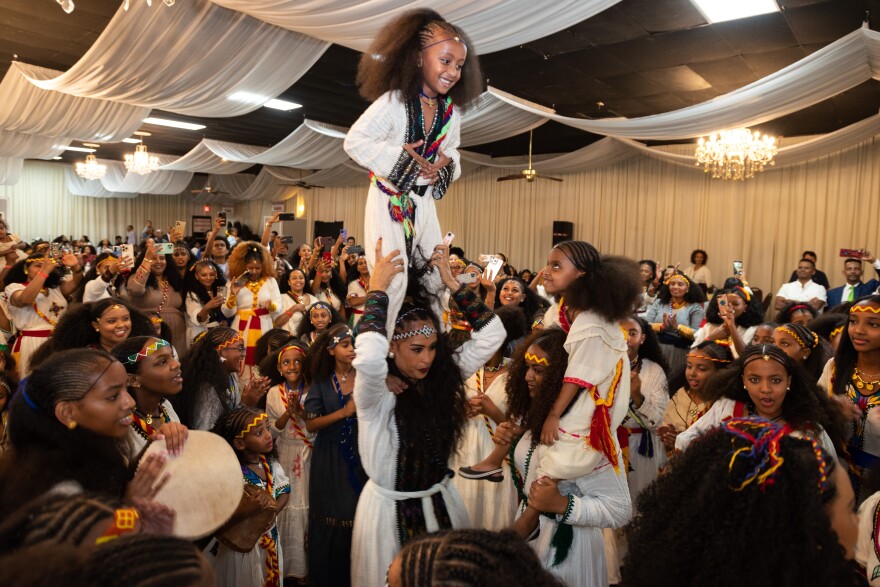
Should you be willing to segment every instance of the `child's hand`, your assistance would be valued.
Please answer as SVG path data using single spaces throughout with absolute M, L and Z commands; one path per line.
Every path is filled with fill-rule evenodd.
M 675 441 L 678 435 L 678 432 L 673 425 L 665 425 L 657 428 L 657 433 L 664 445 L 666 449 L 672 451 L 675 447 Z
M 408 389 L 409 385 L 397 376 L 393 375 L 388 375 L 386 378 L 386 385 L 391 393 L 398 395 Z
M 347 418 L 352 417 L 356 415 L 356 408 L 354 398 L 350 396 L 350 398 L 343 408 L 341 410 L 343 416 Z
M 541 439 L 541 443 L 550 446 L 559 438 L 559 428 L 560 418 L 552 414 L 548 415 L 542 428 Z

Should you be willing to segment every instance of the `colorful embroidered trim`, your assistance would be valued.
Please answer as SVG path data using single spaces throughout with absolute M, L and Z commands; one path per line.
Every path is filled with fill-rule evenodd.
M 162 339 L 156 339 L 156 341 L 147 345 L 137 353 L 126 357 L 123 362 L 124 365 L 133 365 L 150 356 L 162 348 L 170 346 L 168 342 Z
M 524 356 L 525 360 L 530 361 L 538 365 L 542 364 L 548 366 L 549 366 L 549 360 L 545 357 L 539 357 L 536 355 L 526 352 Z
M 869 312 L 875 314 L 880 314 L 880 307 L 875 307 L 864 305 L 853 305 L 850 310 L 850 314 L 857 312 Z
M 296 342 L 292 342 L 279 350 L 278 355 L 277 363 L 280 367 L 282 359 L 281 358 L 283 354 L 289 350 L 293 350 L 294 349 L 298 351 L 305 357 L 307 356 L 307 351 L 305 346 L 301 343 Z
M 753 483 L 757 483 L 762 490 L 773 484 L 775 474 L 784 462 L 784 458 L 780 454 L 780 440 L 792 431 L 789 425 L 782 426 L 770 421 L 754 419 L 743 419 L 733 418 L 722 423 L 721 427 L 731 434 L 748 442 L 749 446 L 738 448 L 731 453 L 728 468 L 731 479 L 730 488 L 734 491 L 741 491 Z M 740 469 L 739 473 L 734 469 Z
M 156 429 L 135 411 L 133 410 L 131 415 L 133 420 L 131 426 L 139 436 L 148 441 L 152 440 L 153 436 L 156 431 Z M 160 402 L 159 407 L 163 424 L 172 421 L 165 407 Z
M 328 311 L 328 313 L 332 313 L 330 304 L 326 302 L 321 301 L 317 301 L 310 306 L 308 310 L 310 318 L 313 311 L 317 309 L 324 309 Z
M 433 334 L 437 332 L 434 328 L 427 325 L 428 324 L 423 324 L 421 328 L 414 330 L 393 335 L 391 339 L 396 341 L 400 340 L 404 340 L 422 334 L 427 339 Z
M 33 309 L 38 316 L 46 322 L 53 327 L 57 325 L 57 322 L 51 319 L 44 314 L 40 311 L 35 300 L 32 305 Z
M 431 159 L 436 153 L 441 143 L 447 135 L 450 127 L 453 110 L 453 103 L 451 99 L 446 99 L 446 108 L 444 112 L 440 130 L 437 137 L 429 147 L 423 156 L 430 161 Z
M 233 344 L 242 341 L 242 337 L 240 333 L 237 333 L 229 339 L 217 345 L 215 348 L 216 351 L 221 351 L 227 348 Z
M 247 434 L 262 421 L 267 419 L 268 417 L 266 413 L 262 413 L 257 416 L 244 428 L 236 435 L 235 439 L 241 439 Z
M 564 301 L 564 296 L 561 296 L 559 302 L 559 311 L 558 316 L 560 325 L 564 332 L 566 333 L 570 332 L 571 324 L 567 316 L 567 307 Z
M 563 383 L 570 383 L 575 385 L 579 388 L 586 389 L 591 389 L 595 386 L 581 379 L 570 377 L 566 377 L 563 379 Z
M 814 332 L 813 335 L 814 339 L 809 346 L 802 340 L 794 330 L 787 325 L 782 325 L 778 327 L 777 326 L 776 331 L 783 332 L 788 334 L 795 339 L 798 344 L 804 349 L 813 349 L 818 343 L 818 337 Z
M 136 523 L 139 518 L 139 513 L 133 508 L 123 508 L 115 510 L 113 523 L 100 537 L 96 539 L 95 544 L 99 545 L 118 538 L 122 535 L 134 532 L 136 527 Z
M 829 338 L 832 339 L 838 335 L 841 334 L 844 328 L 845 327 L 841 326 L 834 329 L 830 332 Z
M 390 214 L 393 221 L 403 224 L 404 232 L 406 237 L 411 238 L 414 234 L 414 226 L 415 206 L 408 192 L 404 193 L 387 187 L 377 175 L 371 171 L 370 174 L 370 181 L 381 191 L 389 197 L 388 208 Z

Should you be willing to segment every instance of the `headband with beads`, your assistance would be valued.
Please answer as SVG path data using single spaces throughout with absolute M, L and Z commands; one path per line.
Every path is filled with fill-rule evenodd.
M 268 417 L 266 413 L 262 413 L 258 415 L 235 436 L 235 439 L 243 439 L 246 434 L 250 433 L 252 429 L 258 425 L 262 421 L 267 419 Z
M 839 326 L 831 331 L 829 337 L 831 339 L 832 339 L 838 335 L 841 334 L 844 328 L 843 326 Z
M 663 282 L 667 286 L 675 279 L 680 279 L 684 281 L 689 288 L 692 282 L 683 274 L 678 273 L 673 275 Z
M 162 339 L 157 339 L 156 341 L 143 347 L 139 352 L 129 355 L 122 361 L 124 365 L 133 365 L 143 360 L 156 352 L 162 348 L 170 346 L 168 342 Z
M 321 301 L 317 301 L 310 306 L 308 310 L 310 316 L 313 311 L 317 309 L 324 309 L 328 311 L 328 313 L 332 313 L 331 311 L 331 307 L 328 303 Z
M 733 362 L 728 359 L 710 357 L 705 354 L 698 354 L 698 351 L 702 352 L 702 349 L 694 349 L 694 352 L 687 353 L 687 357 L 696 358 L 707 360 L 718 363 L 726 364 Z M 725 347 L 730 348 L 731 345 L 729 340 L 714 340 L 714 344 Z
M 736 286 L 732 289 L 740 291 L 744 295 L 746 303 L 751 301 L 751 293 L 745 288 L 741 286 Z
M 215 348 L 216 351 L 222 351 L 230 346 L 235 343 L 243 340 L 240 333 L 237 333 L 229 339 L 217 345 Z
M 118 257 L 111 255 L 107 257 L 106 257 L 96 264 L 96 271 L 100 270 L 103 265 L 111 263 L 118 261 Z
M 113 303 L 103 310 L 100 315 L 99 318 L 103 317 L 106 313 L 112 310 L 120 309 L 120 308 L 124 309 L 128 309 L 126 307 L 121 304 L 117 303 Z
M 331 350 L 335 348 L 338 344 L 347 338 L 354 338 L 353 330 L 347 328 L 338 335 L 332 337 L 328 345 L 328 349 Z
M 424 50 L 435 45 L 448 41 L 454 41 L 459 43 L 465 48 L 466 52 L 468 49 L 467 45 L 464 40 L 457 36 L 453 36 L 451 37 L 447 37 L 424 46 L 421 50 Z
M 776 331 L 780 332 L 784 332 L 788 334 L 795 339 L 798 344 L 804 349 L 814 349 L 818 345 L 819 339 L 817 334 L 811 332 L 813 339 L 810 345 L 806 344 L 795 331 L 794 329 L 787 325 L 782 325 L 778 327 L 777 326 Z
M 437 332 L 433 327 L 423 324 L 421 328 L 415 330 L 399 333 L 392 336 L 392 340 L 396 341 L 403 340 L 422 334 L 426 339 Z
M 298 350 L 305 358 L 307 355 L 307 351 L 304 345 L 297 343 L 292 343 L 285 346 L 278 351 L 277 364 L 280 365 L 282 361 L 283 354 L 289 350 Z
M 880 307 L 876 307 L 864 305 L 855 305 L 850 308 L 850 314 L 858 312 L 871 313 L 876 314 L 880 314 Z

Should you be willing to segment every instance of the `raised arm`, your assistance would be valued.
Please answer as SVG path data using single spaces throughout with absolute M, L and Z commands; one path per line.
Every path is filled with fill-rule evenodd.
M 267 222 L 265 224 L 261 239 L 261 245 L 268 248 L 269 244 L 269 240 L 271 233 L 273 225 L 279 221 L 280 212 L 278 212 Z

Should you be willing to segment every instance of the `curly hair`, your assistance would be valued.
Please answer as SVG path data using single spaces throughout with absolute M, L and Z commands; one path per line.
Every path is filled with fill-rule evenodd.
M 290 285 L 289 281 L 290 277 L 293 272 L 298 272 L 303 275 L 304 283 L 304 293 L 309 293 L 311 290 L 311 283 L 305 272 L 299 266 L 295 266 L 285 273 L 281 279 L 279 279 L 279 290 L 281 294 L 287 294 L 290 290 Z
M 638 324 L 641 331 L 645 338 L 644 342 L 640 346 L 638 352 L 639 359 L 644 360 L 648 360 L 657 364 L 663 369 L 664 373 L 668 377 L 670 372 L 670 368 L 662 352 L 658 337 L 646 320 L 635 315 L 630 318 Z
M 706 302 L 706 296 L 704 290 L 679 271 L 675 271 L 673 276 L 682 277 L 688 282 L 689 286 L 684 297 L 684 301 L 690 304 L 697 303 L 701 304 Z M 672 298 L 671 293 L 667 284 L 663 283 L 660 287 L 657 294 L 657 299 L 664 304 L 668 304 Z
M 221 268 L 213 260 L 205 258 L 195 262 L 185 274 L 183 287 L 184 297 L 188 294 L 192 294 L 203 304 L 208 303 L 211 299 L 217 295 L 218 289 L 228 283 Z M 209 291 L 197 279 L 196 274 L 201 268 L 206 266 L 214 269 L 217 276 Z
M 635 307 L 641 295 L 643 284 L 637 262 L 623 256 L 600 255 L 597 249 L 590 244 L 582 241 L 565 241 L 553 247 L 562 252 L 583 275 L 573 281 L 566 292 L 566 302 L 569 307 L 580 310 L 591 310 L 609 321 L 617 321 L 629 316 Z
M 4 280 L 4 285 L 16 283 L 24 284 L 28 282 L 28 266 L 35 261 L 42 261 L 45 257 L 44 253 L 40 252 L 31 254 L 16 263 L 8 272 Z M 48 277 L 44 282 L 44 288 L 51 289 L 60 286 L 66 270 L 60 265 L 57 265 L 48 273 Z
M 131 323 L 131 329 L 129 337 L 142 336 L 155 336 L 155 329 L 146 314 L 134 308 L 127 302 L 118 298 L 107 298 L 94 302 L 71 305 L 61 316 L 51 338 L 51 352 L 57 352 L 70 349 L 81 348 L 99 344 L 100 335 L 91 324 L 97 320 L 108 310 L 114 306 L 123 306 L 129 311 Z
M 696 254 L 702 254 L 704 259 L 703 260 L 703 265 L 708 265 L 708 255 L 705 250 L 700 249 L 696 249 L 692 251 L 690 257 L 690 261 L 692 264 L 696 264 Z
M 247 263 L 258 260 L 261 264 L 261 278 L 274 278 L 274 262 L 267 248 L 254 241 L 242 241 L 232 251 L 227 259 L 228 273 L 231 277 L 239 278 L 247 272 L 246 267 Z
M 563 346 L 567 336 L 562 329 L 554 327 L 533 331 L 518 347 L 508 368 L 508 375 L 506 385 L 506 393 L 509 409 L 509 417 L 514 421 L 520 420 L 524 428 L 531 430 L 534 438 L 539 438 L 542 426 L 561 389 L 568 361 L 568 354 Z M 545 370 L 540 388 L 535 391 L 534 402 L 526 382 L 526 374 L 529 368 L 525 361 L 525 353 L 533 345 L 539 347 L 549 358 L 549 364 Z
M 423 81 L 420 63 L 421 51 L 439 35 L 450 37 L 459 37 L 468 49 L 459 80 L 448 93 L 455 104 L 464 110 L 479 97 L 483 90 L 483 75 L 474 45 L 460 28 L 447 22 L 437 12 L 427 9 L 418 9 L 405 12 L 382 28 L 368 50 L 361 55 L 356 80 L 362 97 L 373 102 L 386 92 L 399 91 L 404 98 L 415 98 L 421 89 Z
M 811 319 L 815 319 L 818 315 L 817 311 L 811 306 L 803 302 L 791 302 L 784 307 L 775 317 L 775 321 L 780 324 L 787 324 L 792 322 L 792 315 L 797 311 L 803 312 L 806 311 L 811 315 Z
M 550 572 L 544 569 L 534 551 L 511 530 L 493 531 L 478 529 L 462 529 L 458 530 L 444 530 L 415 538 L 404 545 L 400 551 L 401 586 L 406 587 L 421 587 L 445 585 L 466 585 L 476 587 L 489 587 L 497 585 L 527 585 L 535 587 L 553 587 L 563 585 Z
M 734 288 L 727 290 L 722 290 L 716 293 L 708 303 L 705 316 L 707 322 L 716 325 L 721 325 L 723 322 L 719 314 L 718 300 L 720 295 L 735 295 L 741 299 L 746 305 L 745 311 L 739 316 L 735 317 L 735 325 L 747 328 L 760 324 L 763 320 L 763 307 L 760 301 L 756 296 L 749 294 L 741 288 Z
M 192 426 L 203 398 L 203 387 L 207 385 L 211 388 L 211 393 L 215 393 L 220 400 L 221 405 L 227 405 L 224 395 L 229 385 L 229 374 L 220 357 L 216 347 L 240 335 L 234 328 L 216 327 L 206 331 L 196 340 L 187 353 L 180 359 L 183 387 L 181 392 L 169 398 L 182 423 L 188 427 Z
M 31 373 L 22 391 L 14 395 L 9 404 L 8 432 L 12 450 L 5 451 L 0 459 L 0 519 L 4 519 L 27 502 L 44 494 L 61 481 L 75 481 L 85 489 L 121 497 L 126 483 L 132 477 L 126 463 L 130 450 L 127 441 L 98 435 L 81 426 L 70 430 L 55 417 L 55 406 L 62 401 L 76 401 L 82 398 L 116 361 L 113 356 L 101 350 L 89 349 L 72 349 L 53 354 L 46 362 Z
M 815 431 L 817 426 L 826 431 L 839 452 L 843 450 L 848 436 L 841 411 L 822 389 L 817 386 L 816 381 L 806 370 L 795 362 L 781 349 L 774 345 L 750 345 L 744 349 L 741 356 L 728 367 L 714 374 L 704 386 L 703 397 L 708 401 L 714 401 L 723 397 L 744 403 L 748 406 L 751 413 L 756 413 L 756 408 L 744 386 L 743 376 L 745 365 L 759 356 L 767 355 L 782 364 L 791 378 L 790 389 L 786 392 L 782 407 L 784 420 L 794 429 Z
M 729 469 L 730 455 L 738 449 L 751 450 L 753 444 L 722 426 L 708 433 L 675 459 L 673 466 L 640 494 L 638 512 L 627 531 L 629 549 L 622 568 L 622 585 L 645 587 L 673 585 L 709 585 L 727 587 L 755 584 L 785 586 L 807 585 L 840 586 L 864 584 L 864 575 L 859 582 L 831 525 L 825 509 L 838 490 L 831 482 L 820 490 L 821 472 L 817 456 L 810 441 L 790 435 L 783 436 L 779 442 L 779 466 L 770 485 L 753 483 L 738 491 L 730 488 L 739 469 Z M 829 475 L 836 465 L 835 459 L 821 452 L 821 460 Z M 694 557 L 694 545 L 700 545 L 700 556 Z M 745 467 L 754 461 L 743 458 Z
M 321 380 L 329 378 L 333 372 L 335 363 L 335 359 L 328 351 L 331 339 L 336 336 L 340 336 L 351 329 L 344 323 L 329 325 L 324 333 L 319 336 L 310 347 L 309 356 L 304 367 L 304 371 L 307 372 L 311 381 Z
M 522 311 L 518 307 L 502 306 L 494 310 L 495 315 L 500 319 L 505 329 L 506 336 L 499 350 L 503 357 L 507 358 L 512 356 L 521 340 L 530 330 L 530 323 L 526 318 Z
M 847 386 L 849 385 L 858 361 L 858 352 L 854 347 L 849 332 L 848 326 L 843 329 L 834 360 L 835 371 L 831 391 L 836 394 L 841 395 L 846 395 L 847 391 Z M 858 301 L 863 304 L 869 303 L 880 306 L 880 295 L 871 295 Z
M 278 368 L 280 356 L 285 347 L 294 346 L 299 349 L 303 356 L 307 358 L 311 353 L 309 346 L 294 336 L 290 336 L 282 342 L 259 363 L 259 371 L 261 375 L 269 378 L 271 385 L 277 385 L 285 381 L 284 377 L 281 373 Z M 307 386 L 310 380 L 306 371 L 305 366 L 306 361 L 304 359 L 301 377 Z
M 524 295 L 524 299 L 518 306 L 522 311 L 525 317 L 530 320 L 534 316 L 540 311 L 545 310 L 549 308 L 549 304 L 529 287 L 520 277 L 506 277 L 496 284 L 496 295 L 494 303 L 494 310 L 503 307 L 500 298 L 500 293 L 506 283 L 513 281 L 518 284 Z
M 306 315 L 297 327 L 296 336 L 304 340 L 308 340 L 310 334 L 316 330 L 309 317 L 309 311 L 316 305 L 314 304 L 307 309 Z M 330 311 L 330 321 L 327 326 L 327 329 L 334 325 L 341 324 L 345 324 L 345 321 L 336 309 L 331 304 L 324 302 L 317 302 Z

